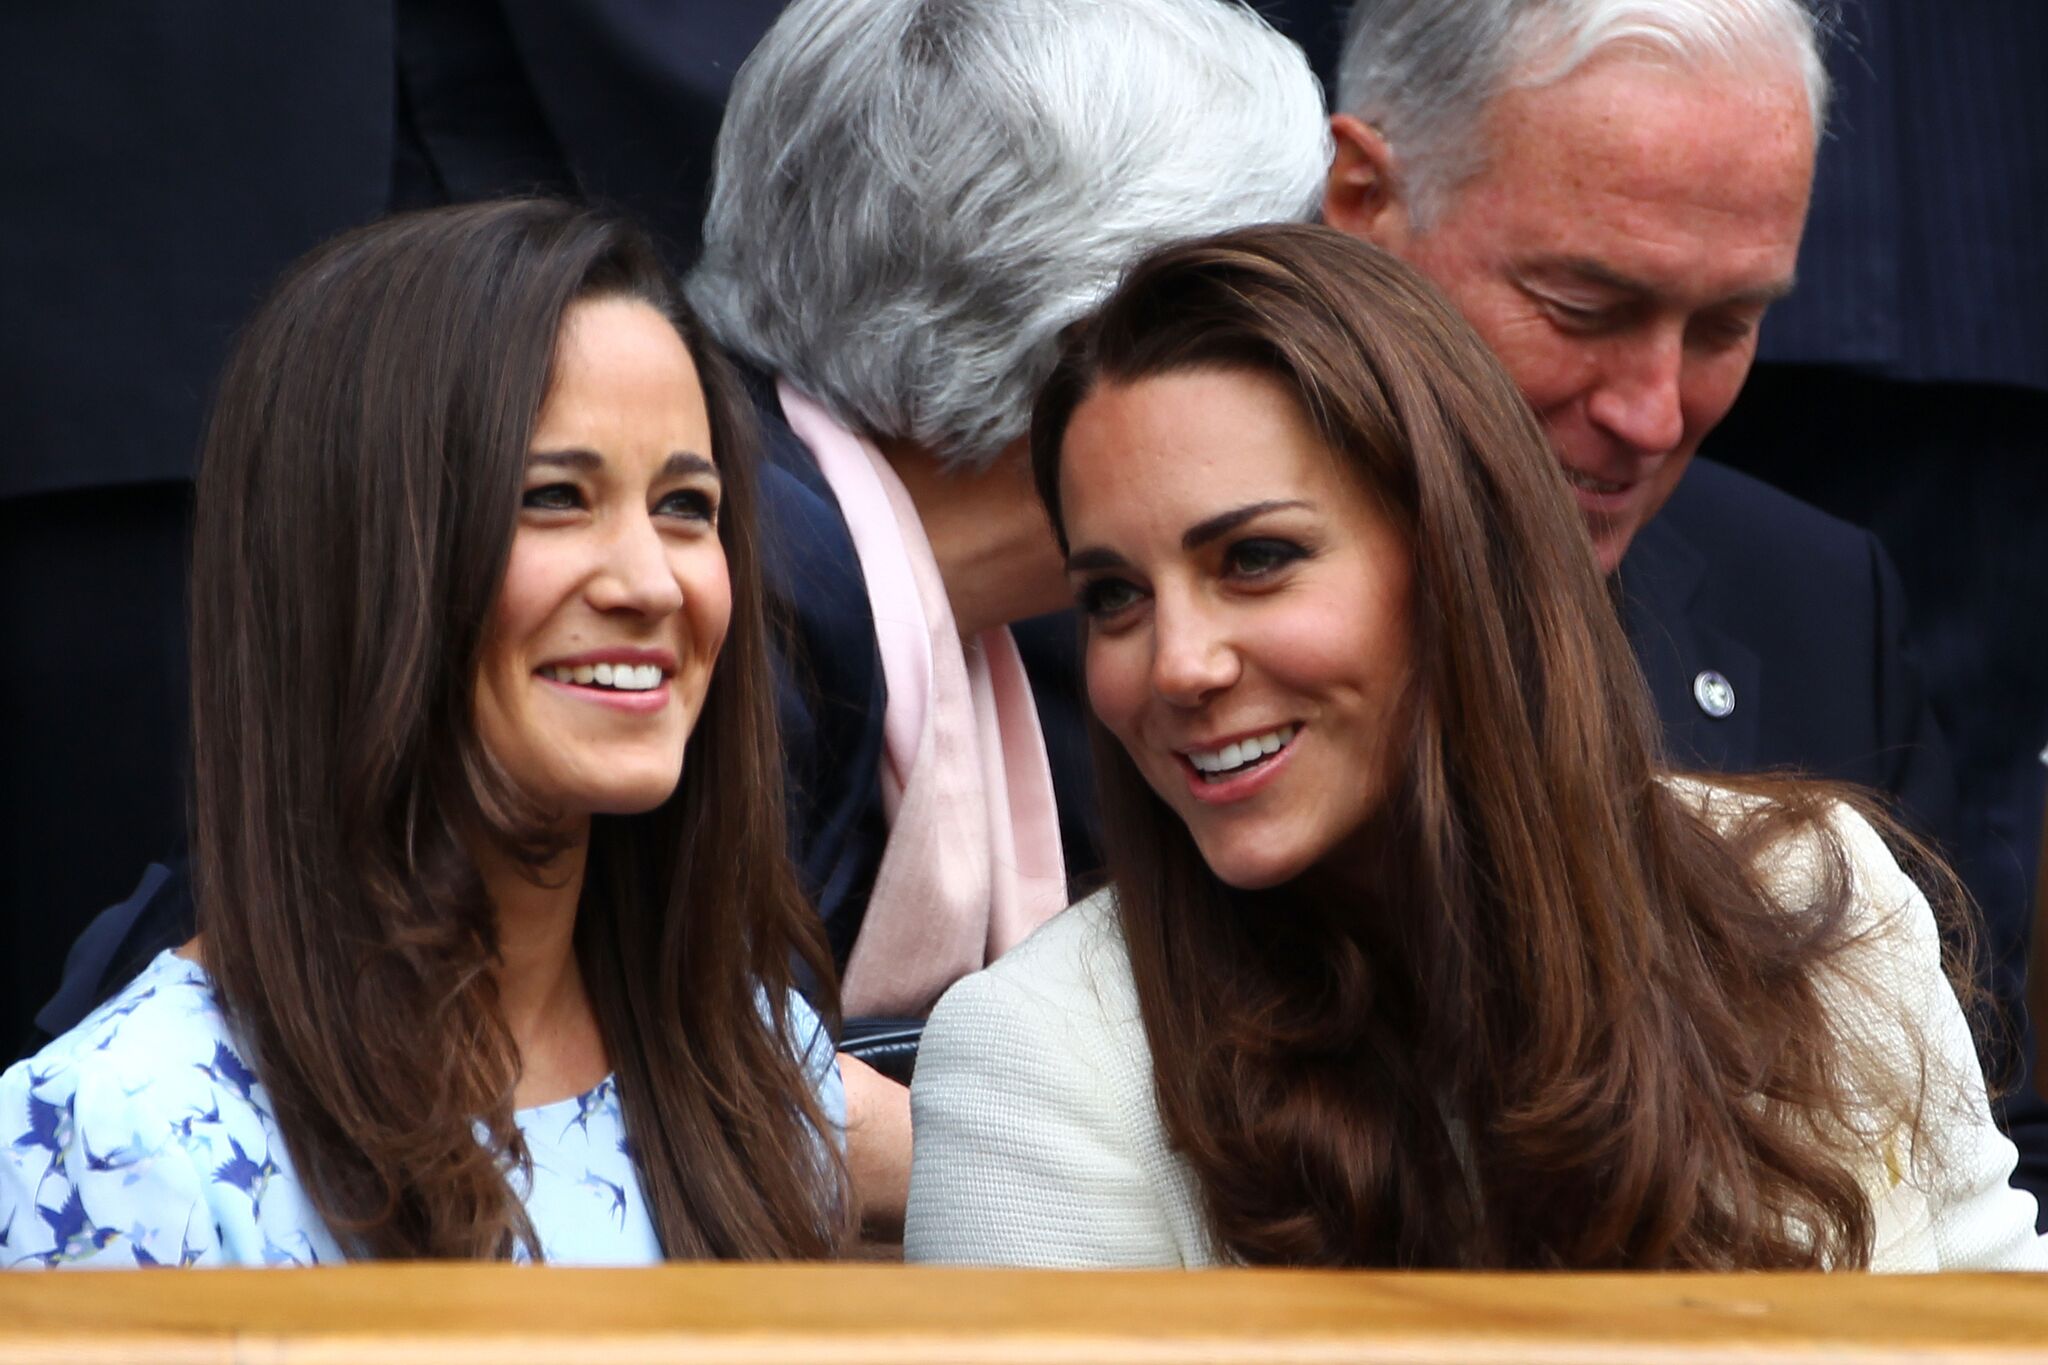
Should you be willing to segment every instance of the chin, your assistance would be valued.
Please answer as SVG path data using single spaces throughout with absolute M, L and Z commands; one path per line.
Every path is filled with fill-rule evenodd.
M 657 808 L 667 801 L 677 789 L 679 782 L 673 780 L 663 784 L 647 784 L 620 788 L 601 794 L 593 794 L 590 804 L 591 814 L 620 816 L 644 814 Z
M 1307 864 L 1301 859 L 1289 857 L 1277 858 L 1236 849 L 1213 849 L 1198 845 L 1204 860 L 1214 875 L 1226 885 L 1236 890 L 1249 892 L 1268 890 L 1293 880 L 1303 872 Z
M 564 793 L 564 805 L 591 815 L 621 816 L 642 814 L 659 807 L 673 795 L 680 783 L 679 766 L 651 765 L 650 770 L 637 772 L 631 770 L 607 772 L 602 779 L 577 783 Z

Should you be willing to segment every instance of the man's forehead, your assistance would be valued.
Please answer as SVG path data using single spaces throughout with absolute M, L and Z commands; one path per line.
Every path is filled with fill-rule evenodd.
M 1485 165 L 1453 197 L 1436 228 L 1492 237 L 1491 249 L 1523 270 L 1573 271 L 1589 283 L 1663 293 L 1681 284 L 1688 293 L 1767 300 L 1789 287 L 1812 179 L 1811 124 L 1803 88 L 1795 79 L 1759 90 L 1721 72 L 1686 72 L 1661 63 L 1607 60 L 1552 86 L 1504 93 L 1487 112 Z

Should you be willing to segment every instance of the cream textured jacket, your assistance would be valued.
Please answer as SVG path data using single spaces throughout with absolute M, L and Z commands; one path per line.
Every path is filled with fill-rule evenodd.
M 905 1246 L 911 1261 L 1066 1267 L 1205 1266 L 1221 1260 L 1206 1230 L 1192 1173 L 1166 1144 L 1155 1105 L 1150 1060 L 1113 897 L 1104 892 L 1069 909 L 988 969 L 960 980 L 943 998 L 926 1027 L 912 1095 L 915 1144 Z M 1937 932 L 1926 901 L 1866 822 L 1843 808 L 1834 821 L 1850 853 L 1868 933 L 1843 978 L 1827 983 L 1836 1026 L 1859 1052 L 1889 1069 L 1929 1064 L 1921 1149 L 1880 1138 L 1888 1158 L 1866 1176 L 1879 1222 L 1873 1267 L 1882 1270 L 2048 1269 L 2048 1245 L 2034 1235 L 2034 1199 L 2008 1185 L 2015 1149 L 1992 1123 L 1968 1027 L 1941 970 Z M 1818 874 L 1811 840 L 1776 849 L 1769 871 L 1782 900 L 1797 904 L 1796 888 Z M 1711 813 L 1737 798 L 1691 785 Z

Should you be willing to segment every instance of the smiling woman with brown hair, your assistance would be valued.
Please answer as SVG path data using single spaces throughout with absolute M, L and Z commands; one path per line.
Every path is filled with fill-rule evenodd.
M 1992 1124 L 1970 1035 L 1945 977 L 1934 917 L 1879 835 L 1897 831 L 1852 793 L 1779 778 L 1713 786 L 1662 769 L 1653 715 L 1563 481 L 1529 411 L 1482 343 L 1414 273 L 1377 251 L 1320 228 L 1264 227 L 1170 247 L 1144 261 L 1067 344 L 1033 414 L 1033 467 L 1086 622 L 1085 659 L 1113 884 L 947 995 L 929 1023 L 913 1098 L 917 1139 L 906 1249 L 914 1258 L 1042 1264 L 1265 1264 L 1491 1268 L 2042 1267 L 2031 1198 L 2006 1186 L 2014 1151 Z
M 787 861 L 744 401 L 638 230 L 566 205 L 531 200 L 396 218 L 340 237 L 295 268 L 244 332 L 222 381 L 201 465 L 193 576 L 196 940 L 159 958 L 111 1002 L 0 1081 L 0 1113 L 29 1119 L 0 1152 L 0 1259 L 10 1264 L 254 1264 L 364 1257 L 507 1257 L 618 1263 L 669 1257 L 817 1257 L 835 1249 L 846 1209 L 837 1146 L 842 1105 L 829 1039 L 791 986 L 798 960 L 830 981 L 822 938 Z

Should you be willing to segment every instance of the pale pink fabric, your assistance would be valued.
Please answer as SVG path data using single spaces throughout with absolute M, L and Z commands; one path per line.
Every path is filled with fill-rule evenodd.
M 890 831 L 869 903 L 842 982 L 842 1005 L 848 1015 L 923 1015 L 953 981 L 986 965 L 1063 908 L 1066 902 L 1064 862 L 1050 768 L 1027 674 L 1007 626 L 960 640 L 934 554 L 906 489 L 876 447 L 838 424 L 822 407 L 784 383 L 777 387 L 785 417 L 817 462 L 848 523 L 874 615 L 888 697 L 884 725 L 883 799 Z

